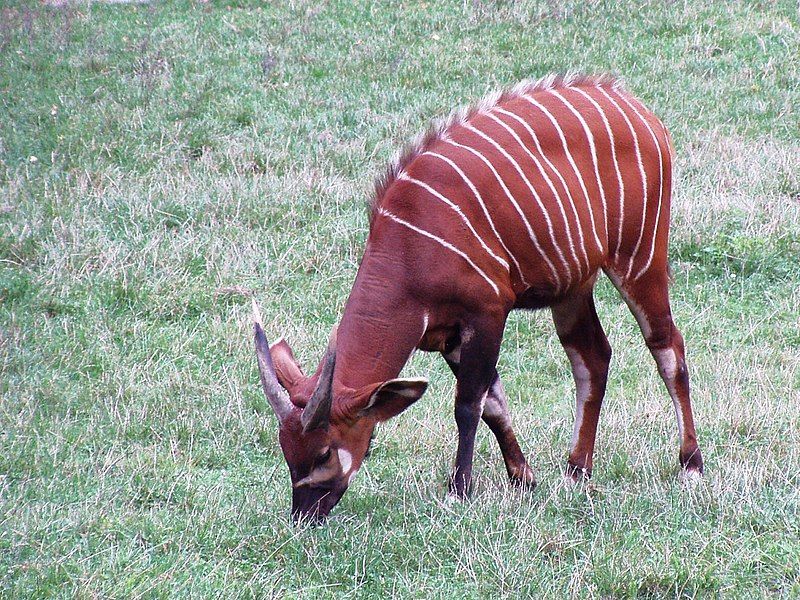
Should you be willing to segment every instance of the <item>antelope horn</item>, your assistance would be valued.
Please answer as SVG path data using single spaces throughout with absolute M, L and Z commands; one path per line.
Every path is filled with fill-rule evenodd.
M 261 383 L 268 402 L 274 411 L 281 425 L 294 407 L 287 393 L 278 382 L 273 362 L 269 350 L 268 342 L 263 329 L 263 324 L 258 307 L 253 297 L 252 302 L 254 325 L 254 338 Z
M 335 326 L 331 334 L 316 388 L 312 396 L 306 405 L 301 417 L 304 433 L 321 428 L 327 428 L 329 421 L 333 397 L 332 390 L 333 373 L 335 364 L 336 338 L 337 330 Z

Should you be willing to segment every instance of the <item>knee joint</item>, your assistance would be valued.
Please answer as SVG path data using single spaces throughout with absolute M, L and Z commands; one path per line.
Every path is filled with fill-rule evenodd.
M 466 425 L 473 423 L 477 423 L 481 415 L 481 401 L 476 402 L 457 402 L 455 406 L 455 417 L 456 421 L 459 426 Z
M 651 351 L 661 350 L 673 347 L 674 337 L 674 328 L 671 321 L 665 324 L 653 327 L 646 339 L 646 344 Z

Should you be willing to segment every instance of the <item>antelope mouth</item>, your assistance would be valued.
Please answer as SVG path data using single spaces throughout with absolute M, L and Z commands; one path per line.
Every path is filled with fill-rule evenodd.
M 307 524 L 312 525 L 321 525 L 326 521 L 331 511 L 343 495 L 346 489 L 297 488 L 293 492 L 291 516 L 294 524 L 299 525 Z

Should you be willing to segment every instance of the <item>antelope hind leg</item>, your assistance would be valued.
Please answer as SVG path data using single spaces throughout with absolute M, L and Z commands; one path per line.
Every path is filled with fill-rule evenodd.
M 574 481 L 591 476 L 596 435 L 600 411 L 605 393 L 611 350 L 595 309 L 592 291 L 567 299 L 552 308 L 552 315 L 560 341 L 570 361 L 576 388 L 576 411 L 566 475 Z
M 690 397 L 689 378 L 686 363 L 683 337 L 673 322 L 668 294 L 668 277 L 666 273 L 653 270 L 634 282 L 621 282 L 612 277 L 612 281 L 618 289 L 638 322 L 648 348 L 657 364 L 660 375 L 672 400 L 676 416 L 680 445 L 679 462 L 684 472 L 690 479 L 701 476 L 703 472 L 703 461 L 698 443 Z

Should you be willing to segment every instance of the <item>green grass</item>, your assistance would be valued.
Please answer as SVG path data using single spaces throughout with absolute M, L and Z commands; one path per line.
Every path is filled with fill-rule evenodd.
M 797 2 L 435 2 L 378 4 L 233 1 L 108 6 L 81 2 L 58 8 L 17 0 L 0 3 L 0 597 L 593 597 L 797 597 L 800 593 L 800 23 Z M 507 487 L 498 450 L 485 428 L 479 432 L 476 494 L 467 504 L 445 503 L 444 483 L 455 446 L 451 377 L 439 358 L 418 353 L 405 372 L 431 378 L 425 400 L 379 430 L 372 455 L 325 528 L 295 529 L 288 524 L 289 486 L 273 417 L 257 385 L 248 307 L 238 288 L 255 291 L 272 338 L 285 334 L 304 365 L 316 364 L 349 291 L 367 232 L 366 194 L 392 154 L 436 117 L 518 79 L 571 69 L 617 73 L 672 129 L 678 152 L 672 247 L 674 312 L 686 339 L 707 477 L 693 490 L 676 482 L 676 430 L 671 405 L 628 311 L 606 281 L 598 286 L 598 310 L 615 351 L 591 484 L 570 490 L 560 482 L 573 414 L 571 376 L 547 313 L 515 314 L 509 323 L 500 362 L 520 439 L 541 484 L 532 494 Z

